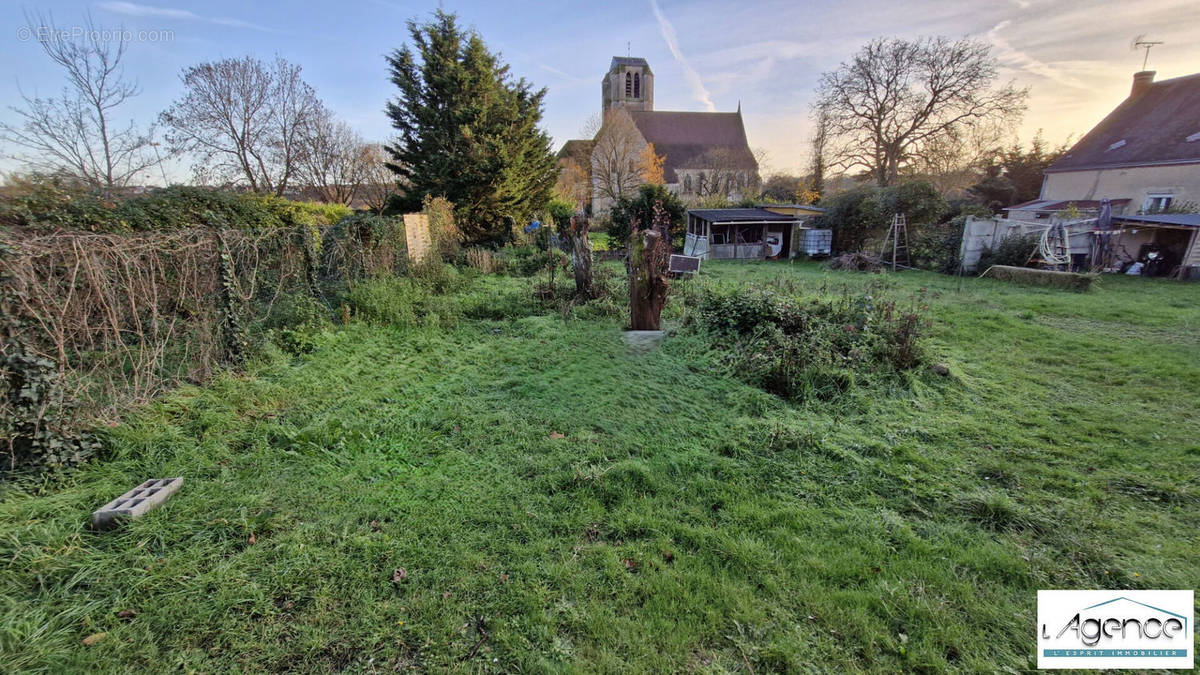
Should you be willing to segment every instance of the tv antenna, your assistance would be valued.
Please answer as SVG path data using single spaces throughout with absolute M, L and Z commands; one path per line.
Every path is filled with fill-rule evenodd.
M 1145 71 L 1148 63 L 1148 57 L 1151 49 L 1155 46 L 1164 44 L 1164 41 L 1153 41 L 1147 40 L 1145 33 L 1135 37 L 1131 43 L 1131 50 L 1143 49 L 1145 52 L 1142 71 Z

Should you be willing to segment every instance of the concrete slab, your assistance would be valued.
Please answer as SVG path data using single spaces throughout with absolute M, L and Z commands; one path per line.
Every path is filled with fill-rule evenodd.
M 172 478 L 150 479 L 103 506 L 92 514 L 93 527 L 97 529 L 107 529 L 115 527 L 124 520 L 137 518 L 165 502 L 182 487 L 183 480 L 180 476 Z
M 634 353 L 646 353 L 655 349 L 661 344 L 664 336 L 664 331 L 660 330 L 656 331 L 634 331 L 630 330 L 623 333 L 623 337 L 626 343 Z

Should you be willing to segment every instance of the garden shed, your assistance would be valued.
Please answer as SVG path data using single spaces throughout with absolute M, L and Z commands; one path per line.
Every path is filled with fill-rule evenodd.
M 689 210 L 687 214 L 687 237 L 685 250 L 688 254 L 715 259 L 776 259 L 793 257 L 802 252 L 802 232 L 806 229 L 805 220 L 821 212 L 816 207 L 784 205 L 765 205 L 745 208 L 700 209 Z

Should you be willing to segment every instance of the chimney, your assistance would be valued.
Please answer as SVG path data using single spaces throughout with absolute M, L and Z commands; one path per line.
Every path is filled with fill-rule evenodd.
M 1130 98 L 1136 98 L 1147 92 L 1154 81 L 1155 71 L 1141 71 L 1134 74 Z

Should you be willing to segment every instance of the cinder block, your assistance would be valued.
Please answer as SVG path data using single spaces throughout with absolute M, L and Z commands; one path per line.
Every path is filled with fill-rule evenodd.
M 136 518 L 161 505 L 182 487 L 183 481 L 181 477 L 148 480 L 105 505 L 92 514 L 93 526 L 97 529 L 108 529 L 116 526 L 123 520 Z

